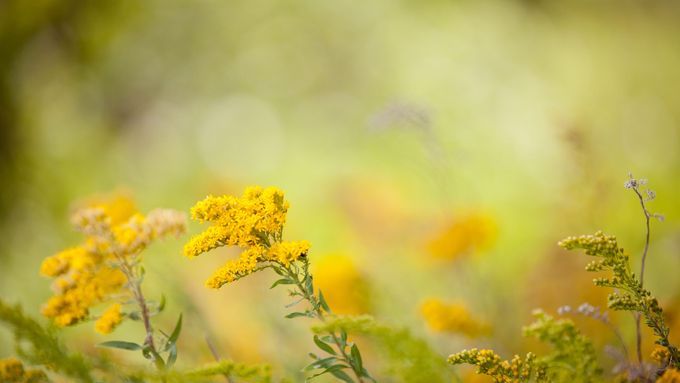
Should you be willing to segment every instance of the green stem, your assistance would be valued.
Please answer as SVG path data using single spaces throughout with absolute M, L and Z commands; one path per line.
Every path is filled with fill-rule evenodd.
M 305 300 L 307 300 L 311 305 L 315 318 L 323 322 L 327 321 L 324 314 L 319 301 L 313 291 L 309 291 L 300 279 L 297 271 L 292 269 L 290 266 L 283 266 L 282 266 L 289 278 L 295 282 L 295 284 Z M 359 383 L 364 383 L 357 366 L 356 366 L 346 352 L 342 342 L 333 331 L 330 335 L 332 336 L 333 342 L 342 357 L 343 361 L 349 365 Z M 304 278 L 308 277 L 307 260 L 304 258 Z

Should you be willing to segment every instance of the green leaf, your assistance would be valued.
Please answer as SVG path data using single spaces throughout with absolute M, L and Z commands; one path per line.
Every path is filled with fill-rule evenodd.
M 176 344 L 173 344 L 170 348 L 168 358 L 167 357 L 166 363 L 167 367 L 172 367 L 174 364 L 177 358 L 177 349 Z
M 180 334 L 182 327 L 182 314 L 180 314 L 179 318 L 173 331 L 168 339 L 167 344 L 171 345 L 175 344 Z M 170 347 L 166 346 L 166 350 Z
M 270 289 L 272 289 L 277 286 L 280 285 L 287 285 L 294 284 L 295 282 L 288 278 L 281 278 L 273 283 L 270 287 Z
M 363 370 L 363 363 L 361 355 L 359 350 L 356 344 L 351 345 L 351 357 L 354 362 L 354 366 L 353 366 L 355 371 L 360 372 Z
M 132 311 L 134 312 L 130 312 L 127 316 L 132 320 L 137 321 L 141 321 L 142 319 L 140 312 L 136 311 Z
M 316 345 L 322 350 L 332 355 L 336 355 L 336 353 L 332 348 L 331 346 L 319 339 L 318 335 L 314 335 L 313 339 Z
M 303 312 L 294 312 L 285 316 L 285 318 L 289 318 L 288 319 L 292 318 L 308 316 L 308 314 Z
M 161 297 L 161 299 L 158 306 L 158 311 L 159 313 L 163 311 L 166 305 L 166 298 L 164 294 L 162 294 Z
M 331 357 L 324 358 L 322 359 L 318 359 L 311 363 L 303 369 L 303 371 L 307 371 L 315 369 L 319 369 L 323 368 L 325 369 L 331 367 L 333 362 L 334 362 L 338 359 L 337 358 L 333 356 Z
M 305 278 L 305 287 L 309 294 L 311 295 L 314 293 L 313 282 L 313 277 L 309 274 L 307 274 Z
M 138 344 L 132 342 L 122 341 L 106 341 L 108 342 L 104 342 L 97 345 L 99 347 L 103 347 L 114 348 L 133 351 L 140 350 L 143 348 Z
M 340 369 L 336 369 L 327 371 L 337 378 L 345 382 L 350 383 L 354 383 L 354 380 L 348 375 L 343 371 Z M 341 367 L 346 368 L 346 365 Z
M 322 308 L 328 313 L 332 313 L 330 308 L 329 307 L 320 289 L 319 291 L 319 302 Z

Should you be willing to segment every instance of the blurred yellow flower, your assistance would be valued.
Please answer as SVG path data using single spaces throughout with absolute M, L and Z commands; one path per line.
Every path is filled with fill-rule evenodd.
M 676 369 L 672 368 L 670 368 L 665 371 L 665 373 L 655 382 L 660 383 L 680 383 L 680 371 Z
M 5 359 L 0 359 L 0 382 L 31 383 L 37 383 L 48 382 L 48 378 L 42 370 L 25 369 L 21 361 L 15 358 L 7 358 Z
M 421 308 L 421 313 L 430 329 L 437 332 L 445 332 L 461 334 L 473 338 L 488 335 L 490 332 L 490 326 L 486 323 L 476 318 L 474 318 L 465 305 L 460 303 L 448 304 L 436 298 L 429 298 L 422 303 Z
M 95 329 L 102 334 L 106 334 L 110 333 L 122 322 L 121 305 L 117 303 L 115 303 L 110 306 L 96 322 L 95 325 Z
M 42 311 L 45 316 L 52 318 L 58 326 L 67 326 L 75 324 L 89 317 L 90 308 L 111 299 L 115 295 L 128 293 L 121 290 L 130 280 L 120 266 L 124 264 L 128 269 L 136 263 L 136 257 L 154 239 L 173 234 L 178 235 L 184 231 L 185 221 L 184 213 L 163 209 L 152 210 L 147 217 L 133 211 L 134 204 L 129 197 L 115 195 L 106 200 L 101 197 L 86 203 L 84 208 L 76 211 L 71 219 L 75 228 L 85 234 L 85 240 L 82 245 L 66 249 L 44 260 L 40 269 L 41 274 L 55 279 L 53 286 L 55 295 L 48 300 Z M 111 331 L 116 324 L 114 305 L 97 323 L 97 330 L 104 332 Z
M 320 259 L 314 266 L 315 282 L 329 304 L 337 314 L 345 314 L 350 315 L 363 314 L 370 311 L 370 290 L 368 282 L 364 275 L 359 271 L 350 257 L 339 255 L 332 255 Z
M 497 227 L 496 222 L 492 216 L 479 213 L 473 213 L 458 217 L 452 221 L 432 238 L 427 242 L 426 247 L 428 252 L 433 258 L 449 260 L 454 260 L 477 251 L 481 251 L 489 248 L 495 241 L 497 234 Z

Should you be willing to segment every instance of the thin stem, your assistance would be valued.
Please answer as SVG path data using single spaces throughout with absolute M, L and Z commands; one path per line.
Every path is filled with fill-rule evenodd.
M 163 369 L 164 365 L 160 358 L 157 350 L 155 346 L 153 335 L 154 331 L 151 323 L 149 309 L 145 298 L 141 288 L 141 284 L 132 266 L 126 257 L 122 256 L 116 250 L 114 253 L 119 262 L 120 268 L 126 277 L 134 298 L 139 307 L 146 333 L 144 345 L 148 347 L 154 362 L 159 371 Z
M 310 292 L 299 278 L 299 273 L 289 267 L 283 266 L 284 269 L 290 278 L 292 279 L 305 300 L 309 301 L 312 307 L 312 311 L 317 319 L 323 322 L 326 321 L 325 316 L 316 297 L 312 291 Z M 349 365 L 356 378 L 359 383 L 364 383 L 364 381 L 357 371 L 357 369 L 352 360 L 347 354 L 344 345 L 334 332 L 331 335 L 335 346 L 340 353 L 345 363 Z M 305 266 L 305 275 L 307 275 L 307 271 Z
M 646 259 L 647 257 L 650 239 L 650 214 L 645 205 L 644 198 L 636 186 L 631 189 L 634 191 L 638 198 L 645 217 L 646 232 L 645 239 L 645 243 L 643 253 L 641 260 L 640 273 L 640 287 L 644 287 L 644 278 Z M 637 311 L 635 315 L 636 327 L 636 341 L 638 362 L 642 365 L 642 350 L 641 352 L 642 345 L 641 322 L 641 314 Z
M 216 362 L 220 362 L 221 358 L 219 354 L 210 339 L 208 335 L 205 335 L 205 340 L 212 355 Z M 222 374 L 225 378 L 228 383 L 232 383 L 232 380 L 229 375 L 226 372 Z

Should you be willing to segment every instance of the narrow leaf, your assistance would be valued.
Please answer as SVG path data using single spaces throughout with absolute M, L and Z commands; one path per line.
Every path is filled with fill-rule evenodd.
M 99 347 L 104 347 L 121 349 L 133 351 L 140 350 L 143 348 L 138 344 L 132 342 L 122 341 L 106 341 L 108 342 L 104 342 L 97 345 Z
M 331 346 L 319 339 L 319 338 L 316 334 L 313 338 L 313 339 L 316 345 L 322 350 L 330 354 L 335 355 L 336 355 L 336 353 L 332 348 Z

